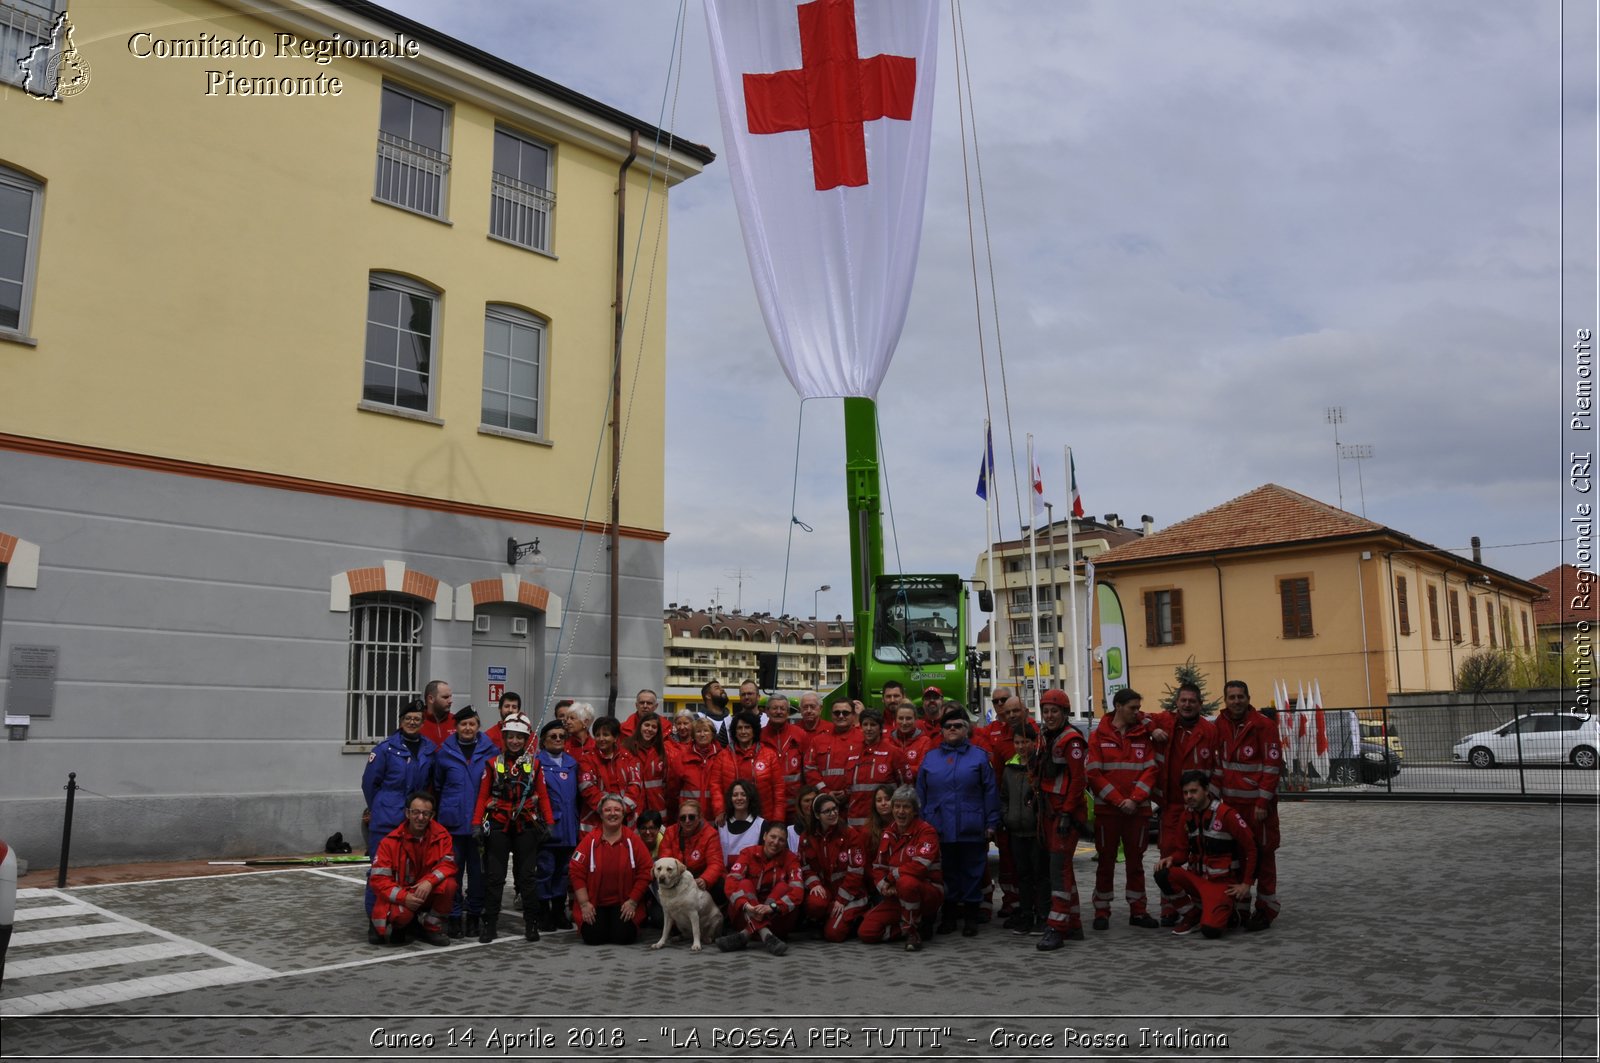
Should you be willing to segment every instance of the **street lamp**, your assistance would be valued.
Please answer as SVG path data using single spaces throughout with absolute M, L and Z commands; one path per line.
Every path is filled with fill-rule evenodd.
M 507 566 L 514 568 L 525 559 L 532 578 L 536 581 L 542 579 L 545 571 L 545 558 L 540 548 L 540 539 L 536 537 L 529 542 L 519 543 L 512 537 L 507 540 Z
M 818 652 L 818 660 L 819 668 L 817 688 L 820 693 L 826 688 L 826 672 L 825 655 L 818 625 L 818 596 L 823 592 L 830 591 L 832 586 L 825 584 L 816 589 L 813 596 L 813 608 L 814 642 Z

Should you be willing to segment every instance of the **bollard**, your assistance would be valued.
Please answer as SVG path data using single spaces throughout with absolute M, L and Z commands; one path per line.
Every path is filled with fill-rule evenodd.
M 75 772 L 71 772 L 67 783 L 64 788 L 67 792 L 66 808 L 63 829 L 57 888 L 65 888 L 66 885 L 75 794 L 77 788 Z

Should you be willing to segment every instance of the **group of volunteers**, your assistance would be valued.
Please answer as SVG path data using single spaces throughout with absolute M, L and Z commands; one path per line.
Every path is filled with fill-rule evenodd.
M 436 680 L 402 710 L 397 731 L 372 750 L 362 783 L 369 814 L 368 938 L 373 944 L 497 937 L 509 868 L 527 940 L 575 927 L 587 944 L 629 944 L 663 918 L 652 870 L 657 859 L 676 858 L 726 917 L 717 948 L 733 952 L 754 943 L 779 956 L 803 926 L 826 941 L 900 942 L 912 952 L 937 933 L 977 934 L 992 895 L 989 849 L 995 843 L 1002 926 L 1048 952 L 1084 938 L 1073 860 L 1080 838 L 1093 837 L 1096 864 L 1092 926 L 1108 930 L 1120 849 L 1130 926 L 1217 937 L 1231 926 L 1264 931 L 1276 917 L 1277 789 L 1282 757 L 1276 722 L 1251 706 L 1245 683 L 1227 682 L 1222 713 L 1206 716 L 1199 687 L 1182 683 L 1167 709 L 1146 714 L 1140 694 L 1124 688 L 1087 735 L 1069 722 L 1070 700 L 1059 689 L 1042 692 L 1037 722 L 1008 687 L 993 691 L 994 722 L 975 727 L 965 708 L 930 685 L 915 704 L 896 681 L 884 685 L 880 708 L 841 700 L 826 713 L 815 691 L 791 700 L 744 682 L 734 703 L 718 681 L 705 684 L 701 704 L 663 717 L 655 691 L 640 690 L 629 718 L 599 717 L 587 702 L 562 700 L 536 735 L 516 693 L 502 694 L 497 723 L 484 730 L 470 705 L 455 711 L 449 684 Z M 1144 862 L 1154 814 L 1158 816 L 1160 920 L 1148 910 Z

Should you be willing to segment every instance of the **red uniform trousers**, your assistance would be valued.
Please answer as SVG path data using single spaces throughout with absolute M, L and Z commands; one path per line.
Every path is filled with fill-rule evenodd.
M 1171 888 L 1176 905 L 1176 914 L 1183 920 L 1198 906 L 1201 926 L 1222 930 L 1227 928 L 1235 903 L 1226 891 L 1236 883 L 1225 879 L 1209 879 L 1200 874 L 1175 865 L 1164 871 L 1167 886 Z
M 1184 825 L 1185 809 L 1181 801 L 1173 805 L 1165 805 L 1160 809 L 1158 847 L 1160 857 L 1176 856 L 1181 860 L 1188 852 L 1188 840 Z M 1173 898 L 1162 894 L 1160 909 L 1162 917 L 1178 915 L 1178 909 Z
M 1097 861 L 1093 906 L 1096 918 L 1109 917 L 1113 897 L 1117 850 L 1120 842 L 1125 858 L 1125 897 L 1128 903 L 1130 916 L 1147 915 L 1144 861 L 1148 840 L 1149 812 L 1142 809 L 1129 815 L 1112 806 L 1096 805 L 1094 826 Z
M 392 936 L 394 932 L 408 925 L 419 918 L 425 929 L 438 931 L 442 926 L 442 920 L 449 916 L 459 887 L 459 878 L 448 878 L 432 889 L 426 902 L 415 911 L 408 909 L 403 902 L 392 902 L 381 896 L 375 900 L 372 916 L 373 925 L 386 937 Z
M 875 943 L 896 940 L 910 933 L 918 933 L 918 924 L 925 915 L 937 913 L 943 904 L 945 891 L 942 882 L 919 881 L 907 884 L 896 896 L 886 898 L 865 913 L 857 930 L 857 936 L 862 942 Z
M 1079 896 L 1073 861 L 1079 838 L 1076 829 L 1065 833 L 1054 833 L 1049 842 L 1049 878 L 1051 885 L 1051 904 L 1046 920 L 1047 926 L 1060 932 L 1081 927 Z M 1047 821 L 1048 830 L 1055 831 L 1054 819 Z
M 1257 846 L 1257 859 L 1255 889 L 1255 909 L 1269 924 L 1280 914 L 1280 904 L 1276 895 L 1277 876 L 1275 854 L 1280 842 L 1278 810 L 1275 802 L 1268 806 L 1268 815 L 1264 822 L 1256 824 L 1254 808 L 1242 812 L 1252 829 L 1252 834 Z M 1247 909 L 1249 905 L 1248 901 L 1240 903 L 1242 907 Z
M 769 915 L 765 918 L 754 916 L 751 907 L 745 906 L 732 912 L 729 925 L 733 931 L 745 930 L 752 938 L 758 938 L 762 929 L 769 929 L 780 938 L 787 939 L 799 917 L 798 910 L 782 910 L 774 907 Z
M 867 911 L 868 905 L 865 895 L 843 903 L 842 909 L 835 915 L 833 909 L 839 898 L 837 890 L 830 890 L 826 896 L 819 897 L 808 889 L 804 901 L 804 915 L 808 920 L 822 925 L 825 940 L 836 943 L 848 940 L 862 920 Z

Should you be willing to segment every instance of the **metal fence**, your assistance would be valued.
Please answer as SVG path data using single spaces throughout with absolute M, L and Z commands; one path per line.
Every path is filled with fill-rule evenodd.
M 1280 714 L 1278 720 L 1284 747 L 1285 771 L 1280 787 L 1282 793 L 1356 797 L 1366 795 L 1491 797 L 1500 796 L 1567 796 L 1593 800 L 1600 791 L 1600 773 L 1595 767 L 1600 747 L 1600 716 L 1546 701 L 1492 703 L 1463 701 Z

